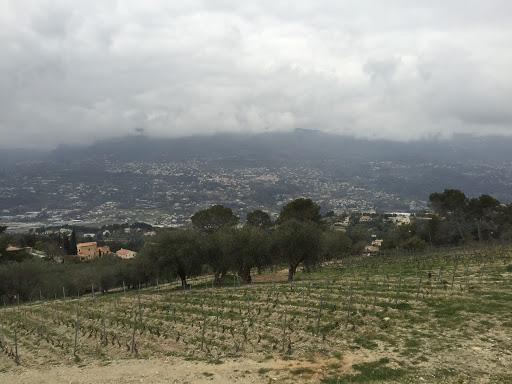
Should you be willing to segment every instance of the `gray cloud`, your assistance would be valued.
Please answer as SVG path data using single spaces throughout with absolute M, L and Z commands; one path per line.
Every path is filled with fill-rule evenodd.
M 265 1 L 255 2 L 227 1 L 137 1 L 7 0 L 0 3 L 0 127 L 1 147 L 41 146 L 50 147 L 60 143 L 90 142 L 99 138 L 132 133 L 138 126 L 155 135 L 176 135 L 220 131 L 258 132 L 268 130 L 286 130 L 298 127 L 315 128 L 358 136 L 406 140 L 435 135 L 447 136 L 459 132 L 512 134 L 512 113 L 509 105 L 512 98 L 512 25 L 510 21 L 512 3 L 507 0 L 464 0 L 417 2 L 407 0 L 373 1 Z

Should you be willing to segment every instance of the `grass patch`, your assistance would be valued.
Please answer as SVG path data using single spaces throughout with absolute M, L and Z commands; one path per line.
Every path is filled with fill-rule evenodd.
M 434 373 L 434 377 L 439 378 L 437 379 L 454 377 L 458 374 L 456 370 L 451 368 L 437 368 Z
M 315 373 L 314 372 L 311 368 L 305 367 L 300 367 L 290 370 L 290 372 L 294 375 L 311 374 Z
M 399 302 L 401 303 L 391 305 L 390 307 L 394 309 L 401 310 L 403 311 L 412 309 L 412 307 L 409 303 L 405 302 Z
M 222 360 L 218 358 L 213 358 L 215 359 L 209 359 L 207 362 L 208 364 L 219 365 L 223 364 L 225 362 L 223 361 Z
M 339 377 L 331 377 L 322 379 L 322 384 L 333 384 L 356 383 L 381 382 L 391 380 L 396 380 L 403 377 L 406 373 L 405 369 L 397 368 L 393 368 L 386 365 L 390 362 L 388 358 L 383 358 L 373 362 L 362 363 L 353 365 L 352 368 L 359 373 L 355 375 L 347 375 Z
M 374 341 L 368 338 L 368 336 L 364 335 L 362 335 L 355 338 L 354 339 L 354 343 L 366 349 L 374 349 L 378 347 L 378 344 Z
M 416 354 L 420 352 L 420 348 L 422 344 L 421 340 L 417 338 L 410 338 L 405 341 L 404 346 L 405 350 L 402 351 L 402 355 L 411 355 Z

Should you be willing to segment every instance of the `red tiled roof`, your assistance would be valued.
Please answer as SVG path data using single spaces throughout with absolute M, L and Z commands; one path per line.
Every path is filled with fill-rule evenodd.
M 126 255 L 131 253 L 133 252 L 127 249 L 122 248 L 120 249 L 116 252 L 116 254 L 121 255 Z
M 78 248 L 90 246 L 97 246 L 97 242 L 86 242 L 84 243 L 78 243 L 77 246 Z

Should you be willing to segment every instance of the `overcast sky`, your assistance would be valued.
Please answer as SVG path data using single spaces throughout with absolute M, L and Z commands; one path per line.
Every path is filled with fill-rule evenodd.
M 0 0 L 0 147 L 52 147 L 61 143 L 86 143 L 105 137 L 133 134 L 138 127 L 153 135 L 181 135 L 222 131 L 251 132 L 312 128 L 364 137 L 406 140 L 464 132 L 483 134 L 512 134 L 512 0 L 416 0 L 332 1 L 313 0 L 231 1 L 71 0 L 51 1 Z

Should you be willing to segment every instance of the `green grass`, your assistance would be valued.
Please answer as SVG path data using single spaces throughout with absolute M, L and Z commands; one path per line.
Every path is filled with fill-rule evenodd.
M 399 302 L 401 303 L 391 305 L 391 308 L 403 311 L 412 309 L 412 305 L 406 302 Z
M 263 368 L 259 368 L 258 371 L 258 373 L 261 375 L 263 375 L 271 371 L 271 369 L 262 367 Z
M 380 382 L 397 380 L 406 375 L 407 371 L 401 368 L 394 368 L 387 366 L 390 362 L 388 358 L 382 358 L 376 361 L 356 364 L 351 367 L 359 373 L 352 375 L 348 375 L 336 377 L 331 377 L 322 379 L 322 384 L 333 384 L 356 383 L 363 383 Z
M 354 343 L 363 348 L 368 349 L 375 349 L 379 346 L 378 345 L 375 341 L 371 340 L 367 335 L 361 335 L 355 338 L 354 339 Z
M 310 368 L 306 367 L 300 367 L 290 370 L 290 372 L 294 375 L 312 374 L 315 372 Z
M 416 355 L 421 352 L 421 347 L 423 343 L 422 343 L 421 339 L 417 338 L 410 338 L 405 341 L 404 345 L 404 349 L 401 351 L 401 355 L 405 356 Z

